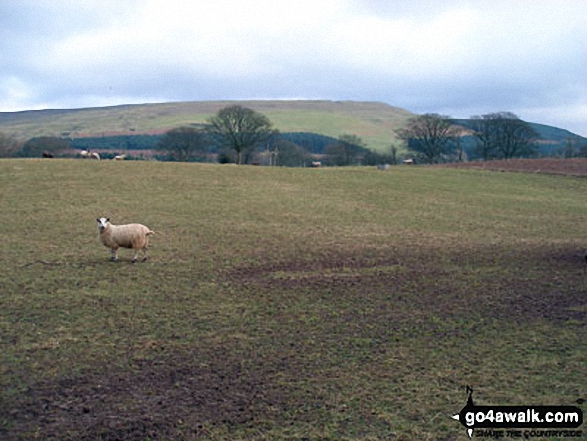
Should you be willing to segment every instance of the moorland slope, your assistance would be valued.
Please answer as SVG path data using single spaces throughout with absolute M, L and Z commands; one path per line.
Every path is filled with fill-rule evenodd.
M 212 101 L 125 105 L 109 107 L 65 110 L 46 110 L 0 113 L 0 132 L 12 134 L 21 139 L 26 139 L 36 136 L 68 136 L 75 137 L 162 133 L 170 129 L 181 126 L 205 123 L 223 107 L 236 104 L 251 108 L 266 115 L 277 129 L 283 132 L 310 132 L 338 138 L 341 134 L 352 134 L 361 137 L 372 149 L 383 150 L 387 149 L 395 138 L 394 130 L 402 127 L 413 114 L 405 110 L 382 103 L 372 102 L 284 100 L 274 101 Z

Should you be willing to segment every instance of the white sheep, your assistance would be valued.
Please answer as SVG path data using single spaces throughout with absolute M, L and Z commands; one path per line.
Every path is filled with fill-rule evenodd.
M 83 158 L 100 160 L 100 155 L 96 152 L 95 152 L 83 150 L 80 153 L 81 157 Z
M 143 261 L 147 260 L 148 236 L 155 234 L 147 227 L 140 224 L 114 225 L 110 223 L 109 219 L 105 218 L 98 218 L 100 238 L 103 245 L 111 249 L 111 261 L 118 261 L 118 248 L 133 248 L 135 252 L 132 262 L 135 263 L 138 259 L 139 250 L 143 251 Z
M 120 154 L 122 155 L 118 155 L 113 158 L 114 160 L 118 161 L 125 160 L 125 159 L 127 155 L 125 154 Z

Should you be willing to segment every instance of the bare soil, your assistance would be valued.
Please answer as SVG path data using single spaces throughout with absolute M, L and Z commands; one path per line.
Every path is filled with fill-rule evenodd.
M 577 176 L 587 176 L 587 158 L 543 158 L 539 159 L 515 159 L 505 160 L 483 161 L 443 164 L 438 166 L 443 167 L 466 168 L 496 171 L 504 171 L 525 172 Z

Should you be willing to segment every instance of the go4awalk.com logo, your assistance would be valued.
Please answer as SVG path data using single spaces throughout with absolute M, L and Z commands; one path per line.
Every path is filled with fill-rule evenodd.
M 479 406 L 474 404 L 472 395 L 474 390 L 467 386 L 467 392 L 468 396 L 467 403 L 459 413 L 451 417 L 458 420 L 466 429 L 470 439 L 474 433 L 476 437 L 506 438 L 518 438 L 522 437 L 526 439 L 537 437 L 580 438 L 584 435 L 579 428 L 583 422 L 583 414 L 580 408 L 573 406 Z

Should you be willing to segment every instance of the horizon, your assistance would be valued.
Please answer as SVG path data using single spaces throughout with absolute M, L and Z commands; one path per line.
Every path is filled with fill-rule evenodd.
M 321 102 L 326 103 L 356 103 L 379 104 L 412 113 L 416 116 L 421 115 L 404 108 L 381 101 L 341 100 L 317 99 L 298 99 L 294 98 L 282 99 L 269 98 L 265 99 L 256 98 L 254 99 L 245 99 L 233 100 L 227 99 L 176 101 L 150 102 L 117 104 L 101 106 L 80 107 L 66 108 L 51 108 L 31 109 L 12 111 L 0 111 L 0 114 L 11 114 L 50 111 L 77 111 L 123 107 L 158 105 L 190 103 L 244 103 L 248 102 L 252 103 L 259 102 L 313 102 L 317 103 Z M 567 131 L 574 135 L 587 139 L 587 135 L 583 135 L 567 128 L 545 123 L 539 121 L 525 120 L 521 118 L 525 122 L 554 128 Z M 476 115 L 472 115 L 465 117 L 458 117 L 447 115 L 452 120 L 467 120 Z

